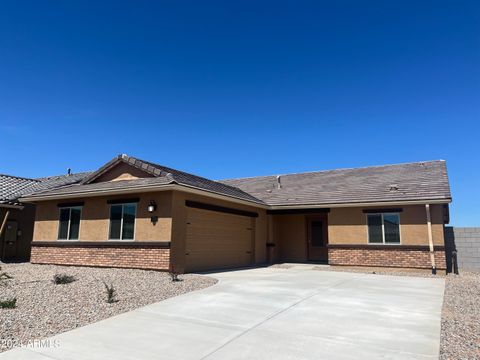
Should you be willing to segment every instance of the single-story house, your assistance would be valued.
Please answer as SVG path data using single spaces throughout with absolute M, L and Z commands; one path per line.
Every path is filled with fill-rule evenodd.
M 19 201 L 19 197 L 31 193 L 38 191 L 42 191 L 72 184 L 78 182 L 90 173 L 81 173 L 79 174 L 70 174 L 36 179 L 0 174 L 0 261 L 28 261 L 30 257 L 30 248 L 33 236 L 33 232 L 35 215 L 35 204 L 23 203 Z
M 320 262 L 336 265 L 378 266 L 433 269 L 445 269 L 444 224 L 449 222 L 448 206 L 451 196 L 445 160 L 390 165 L 215 181 L 125 155 L 119 155 L 77 183 L 24 196 L 20 201 L 37 205 L 31 255 L 31 263 L 141 268 L 145 269 L 172 270 L 178 273 L 247 266 L 279 262 Z

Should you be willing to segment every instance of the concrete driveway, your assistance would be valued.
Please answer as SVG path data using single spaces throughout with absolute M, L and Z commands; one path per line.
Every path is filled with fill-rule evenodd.
M 264 268 L 211 274 L 220 280 L 215 286 L 157 303 L 56 336 L 59 346 L 55 348 L 16 349 L 1 354 L 0 359 L 70 359 L 74 360 L 139 359 L 216 359 L 220 360 L 239 359 L 438 359 L 441 311 L 444 287 L 444 279 L 384 276 L 311 270 L 311 266 L 301 266 L 289 269 Z

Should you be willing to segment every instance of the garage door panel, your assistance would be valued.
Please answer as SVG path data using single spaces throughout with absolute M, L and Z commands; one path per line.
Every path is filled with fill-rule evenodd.
M 197 222 L 193 221 L 188 224 L 189 227 L 194 228 L 198 231 L 212 231 L 216 232 L 221 231 L 231 231 L 232 227 L 239 231 L 239 229 L 246 230 L 251 230 L 251 223 L 245 224 L 239 224 L 238 222 L 220 223 L 212 222 L 202 223 L 198 223 L 202 220 L 197 220 Z
M 194 209 L 189 209 L 189 220 L 196 221 L 205 221 L 207 216 L 210 223 L 217 223 L 221 224 L 230 222 L 231 223 L 237 223 L 235 224 L 242 223 L 248 225 L 250 222 L 250 217 L 243 216 L 231 214 L 222 213 L 213 211 Z M 205 214 L 210 213 L 207 215 Z
M 211 251 L 213 250 L 217 251 L 221 250 L 228 251 L 236 251 L 238 250 L 251 251 L 250 241 L 247 243 L 236 243 L 228 242 L 220 240 L 212 240 L 207 237 L 203 238 L 197 238 L 195 242 L 190 244 L 186 248 L 187 252 L 196 251 L 202 251 L 207 250 Z
M 196 271 L 234 267 L 249 266 L 252 262 L 253 235 L 253 220 L 249 217 L 212 211 L 188 208 L 187 215 L 186 263 L 187 271 Z
M 237 234 L 247 233 L 252 230 L 251 226 L 240 225 L 233 223 L 226 226 L 219 226 L 214 223 L 209 223 L 200 225 L 191 223 L 187 225 L 190 229 L 191 232 L 192 228 L 195 232 L 203 233 L 207 233 L 211 234 L 212 233 L 216 234 L 221 232 L 230 234 L 233 227 Z
M 235 237 L 235 243 L 239 243 L 243 242 L 247 244 L 250 244 L 252 237 L 252 231 L 250 230 L 242 232 L 240 229 L 236 231 L 235 228 L 230 229 L 227 231 L 221 231 L 215 232 L 215 230 L 207 231 L 199 231 L 195 228 L 189 228 L 187 231 L 191 234 L 195 234 L 195 238 L 189 243 L 190 245 L 198 243 L 213 241 L 220 241 L 224 242 L 225 240 L 230 238 Z M 236 235 L 231 233 L 237 231 Z
M 187 254 L 187 264 L 191 264 L 189 271 L 193 271 L 212 270 L 217 269 L 238 267 L 247 266 L 250 264 L 251 254 L 245 254 L 244 256 L 240 256 L 237 254 L 225 254 L 225 252 L 219 251 L 213 251 L 208 254 L 195 252 Z M 219 257 L 222 257 L 222 262 L 219 262 Z
M 251 235 L 251 229 L 241 228 L 236 227 L 222 228 L 210 227 L 210 228 L 194 226 L 188 225 L 188 230 L 190 233 L 194 233 L 198 236 L 215 236 L 219 237 L 223 236 L 223 237 L 232 235 L 232 231 L 235 230 L 235 236 L 242 237 L 247 237 Z
M 214 252 L 224 252 L 226 256 L 227 251 L 228 252 L 232 252 L 241 255 L 242 251 L 244 253 L 251 253 L 251 249 L 250 247 L 242 246 L 225 246 L 225 244 L 223 244 L 217 243 L 202 247 L 200 246 L 190 246 L 186 251 L 187 253 L 191 253 L 195 252 L 199 253 Z

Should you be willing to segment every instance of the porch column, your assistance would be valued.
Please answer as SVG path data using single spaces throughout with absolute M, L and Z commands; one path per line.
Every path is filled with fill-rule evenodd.
M 11 210 L 7 210 L 5 214 L 4 218 L 0 227 L 0 239 L 1 239 L 5 226 L 7 222 L 10 211 Z M 1 259 L 3 259 L 5 254 L 5 238 L 3 242 L 2 240 L 2 250 Z
M 266 242 L 267 250 L 266 248 L 267 256 L 267 263 L 272 264 L 277 260 L 275 254 L 276 254 L 274 234 L 274 222 L 273 215 L 267 215 L 267 244 Z
M 431 218 L 430 208 L 430 204 L 425 205 L 426 209 L 427 223 L 428 237 L 429 243 L 430 257 L 432 268 L 432 274 L 436 274 L 436 270 L 435 257 L 433 241 L 432 229 Z

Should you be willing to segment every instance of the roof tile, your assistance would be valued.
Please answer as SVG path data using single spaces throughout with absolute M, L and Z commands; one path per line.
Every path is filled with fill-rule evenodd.
M 426 200 L 441 199 L 450 200 L 451 196 L 445 161 L 433 161 L 369 167 L 280 175 L 281 189 L 277 189 L 277 176 L 265 176 L 249 178 L 224 180 L 221 182 L 241 189 L 270 205 L 280 206 L 287 205 L 311 205 L 353 203 Z
M 89 172 L 88 172 L 74 174 L 48 177 L 33 179 L 23 178 L 7 175 L 0 175 L 0 204 L 4 204 L 15 205 L 20 204 L 19 197 L 34 193 L 58 188 L 71 185 L 72 184 L 77 183 L 90 174 Z
M 47 195 L 51 196 L 72 193 L 78 193 L 156 185 L 160 186 L 174 183 L 256 203 L 277 206 L 325 205 L 359 203 L 431 200 L 451 201 L 451 196 L 445 160 L 368 167 L 362 168 L 344 169 L 281 175 L 281 189 L 278 188 L 277 176 L 266 176 L 218 181 L 214 181 L 198 176 L 125 155 L 122 155 L 110 161 L 94 173 L 84 175 L 82 183 L 66 186 L 52 190 L 37 188 L 34 195 Z M 97 174 L 108 170 L 109 166 L 113 166 L 119 161 L 124 161 L 151 173 L 155 177 L 103 183 L 91 183 Z

